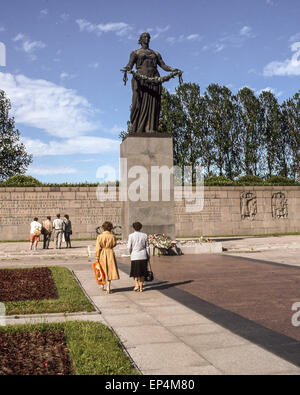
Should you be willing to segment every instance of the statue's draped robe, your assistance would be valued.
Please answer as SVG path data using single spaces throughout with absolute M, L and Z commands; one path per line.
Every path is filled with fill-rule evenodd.
M 158 128 L 161 106 L 161 100 L 162 84 L 157 84 L 137 79 L 133 77 L 132 80 L 132 101 L 130 121 L 131 121 L 131 133 L 158 133 Z M 173 71 L 174 69 L 166 65 L 163 61 L 159 53 L 149 49 L 139 49 L 131 53 L 130 59 L 128 65 L 125 67 L 129 70 L 132 70 L 133 66 L 136 65 L 137 72 L 142 75 L 149 77 L 160 77 L 157 67 L 158 64 L 164 71 Z

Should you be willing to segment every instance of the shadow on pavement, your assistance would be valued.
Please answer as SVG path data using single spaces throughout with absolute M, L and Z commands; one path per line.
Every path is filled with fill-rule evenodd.
M 166 281 L 162 282 L 152 283 L 145 283 L 144 286 L 144 292 L 155 290 L 162 291 L 167 289 L 170 288 L 182 285 L 188 284 L 192 282 L 192 280 L 188 281 L 187 281 L 175 283 L 170 283 Z M 132 291 L 134 286 L 133 284 L 132 287 L 128 287 L 120 288 L 113 289 L 113 293 L 125 292 Z

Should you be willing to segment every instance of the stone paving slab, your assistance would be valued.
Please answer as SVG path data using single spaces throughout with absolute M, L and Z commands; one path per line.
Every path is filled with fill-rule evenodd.
M 268 374 L 283 371 L 294 371 L 299 372 L 299 368 L 267 351 L 255 345 L 250 344 L 248 345 L 242 345 L 234 347 L 229 347 L 203 351 L 201 353 L 204 357 L 207 360 L 215 367 L 225 373 L 233 375 L 238 374 L 254 374 L 252 375 L 261 374 Z
M 230 347 L 243 345 L 249 343 L 249 342 L 241 337 L 235 335 L 225 331 L 219 332 L 214 333 L 197 334 L 180 336 L 180 339 L 190 346 L 191 348 L 200 353 L 207 350 L 214 349 Z
M 182 342 L 169 343 L 165 344 L 160 342 L 161 343 L 138 345 L 127 349 L 134 361 L 137 361 L 138 366 L 142 372 L 149 370 L 154 370 L 176 368 L 175 369 L 192 366 L 208 366 L 209 364 L 205 359 Z
M 176 314 L 172 314 L 170 311 L 169 314 L 162 315 L 158 316 L 157 320 L 162 324 L 167 327 L 180 326 L 184 325 L 207 324 L 211 323 L 211 321 L 200 315 L 194 312 L 189 314 L 188 313 Z
M 224 332 L 224 328 L 214 323 L 212 324 L 208 319 L 209 323 L 186 325 L 173 326 L 168 329 L 172 331 L 172 333 L 175 335 L 182 338 L 186 336 L 192 335 L 193 337 L 199 335 L 211 333 L 217 333 Z
M 144 373 L 146 375 L 179 375 L 183 376 L 190 375 L 204 376 L 217 375 L 223 375 L 223 373 L 222 372 L 211 365 L 206 365 L 204 366 L 200 366 L 192 367 L 194 366 L 175 368 L 171 368 L 156 370 L 145 370 Z
M 297 266 L 300 267 L 300 253 L 299 249 L 290 248 L 285 250 L 280 250 L 276 249 L 264 251 L 240 252 L 238 251 L 234 252 L 234 255 L 242 258 L 246 258 L 258 260 L 268 261 L 285 265 Z M 224 254 L 232 255 L 233 252 L 227 252 Z
M 177 337 L 165 328 L 159 325 L 152 324 L 150 325 L 137 326 L 122 328 L 118 328 L 116 331 L 120 338 L 123 342 L 126 347 L 132 348 L 138 345 L 142 345 L 156 343 L 173 343 L 177 341 Z
M 285 251 L 292 249 L 296 249 L 299 253 L 300 245 L 300 235 L 289 235 L 285 236 L 263 237 L 242 237 L 242 236 L 234 238 L 216 238 L 222 242 L 223 247 L 227 252 L 232 253 L 244 252 L 267 251 L 274 250 L 287 252 Z

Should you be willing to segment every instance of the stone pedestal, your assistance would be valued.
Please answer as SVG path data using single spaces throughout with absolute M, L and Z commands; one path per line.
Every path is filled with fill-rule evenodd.
M 120 173 L 120 198 L 122 201 L 122 223 L 123 239 L 127 240 L 129 234 L 133 232 L 132 224 L 137 221 L 143 224 L 143 231 L 148 234 L 159 233 L 163 233 L 173 238 L 175 237 L 174 194 L 174 184 L 172 172 L 173 166 L 173 139 L 168 135 L 158 135 L 152 136 L 129 136 L 122 142 L 120 152 L 121 162 Z

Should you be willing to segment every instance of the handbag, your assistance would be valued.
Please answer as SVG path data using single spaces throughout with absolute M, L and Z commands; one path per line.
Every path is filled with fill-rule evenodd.
M 106 282 L 104 270 L 102 268 L 100 263 L 98 262 L 96 262 L 92 264 L 92 265 L 96 279 L 98 285 L 104 285 Z
M 150 260 L 150 258 L 148 262 L 149 267 L 148 268 L 145 277 L 144 275 L 144 279 L 146 282 L 150 282 L 154 280 L 154 275 L 151 267 Z

